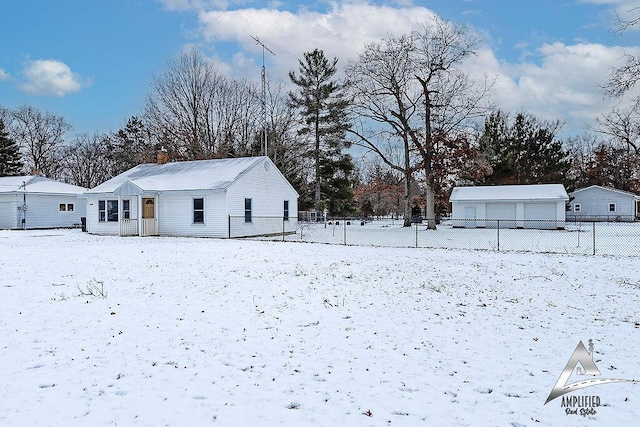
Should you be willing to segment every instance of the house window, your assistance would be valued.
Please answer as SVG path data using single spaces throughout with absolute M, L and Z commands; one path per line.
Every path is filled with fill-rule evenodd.
M 574 204 L 573 207 L 574 212 L 581 212 L 581 204 Z
M 194 198 L 193 201 L 193 223 L 204 223 L 204 199 L 202 198 Z
M 110 222 L 117 222 L 118 220 L 118 201 L 116 200 L 107 200 L 107 221 Z
M 66 211 L 66 204 L 62 203 L 60 204 L 59 205 L 59 211 L 62 212 Z
M 130 219 L 130 200 L 123 200 L 122 203 L 122 213 L 123 219 Z
M 571 205 L 567 203 L 565 206 L 565 211 L 567 212 L 571 212 Z
M 616 204 L 614 203 L 609 203 L 609 212 L 616 212 Z
M 99 222 L 105 222 L 106 220 L 106 216 L 105 203 L 107 203 L 103 200 L 99 200 L 98 203 L 98 218 Z
M 74 204 L 67 204 L 67 211 L 69 212 L 73 212 L 74 210 Z
M 288 221 L 289 219 L 289 201 L 287 200 L 284 201 L 283 219 L 284 221 Z
M 252 199 L 248 198 L 245 198 L 245 222 L 252 222 Z

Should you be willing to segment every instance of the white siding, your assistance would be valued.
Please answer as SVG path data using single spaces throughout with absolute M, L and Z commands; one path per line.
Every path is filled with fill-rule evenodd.
M 227 237 L 227 218 L 224 192 L 218 191 L 200 192 L 171 192 L 161 193 L 158 197 L 158 205 L 157 214 L 159 235 L 164 236 L 223 237 Z M 204 198 L 204 224 L 193 222 L 193 198 Z
M 13 201 L 4 200 L 0 200 L 0 229 L 10 229 L 16 226 L 15 212 L 17 212 L 17 207 Z
M 87 198 L 86 216 L 87 220 L 87 231 L 93 234 L 104 235 L 118 235 L 119 229 L 118 222 L 99 222 L 98 211 L 99 206 L 98 201 L 101 200 L 117 200 L 118 196 L 113 195 L 92 195 Z M 120 205 L 118 209 L 122 209 Z
M 231 226 L 231 237 L 281 233 L 284 225 L 286 231 L 294 231 L 297 223 L 297 195 L 295 191 L 276 168 L 269 161 L 268 171 L 264 166 L 266 160 L 247 171 L 235 182 L 229 186 L 227 193 L 227 210 L 232 217 Z M 244 204 L 246 198 L 252 199 L 252 223 L 244 223 Z M 285 200 L 289 200 L 289 221 L 283 222 L 283 209 Z
M 600 187 L 591 187 L 571 194 L 575 198 L 569 202 L 572 210 L 566 214 L 569 219 L 602 219 L 615 220 L 618 218 L 625 220 L 631 220 L 635 214 L 634 199 L 633 195 L 623 193 Z M 576 204 L 581 204 L 581 212 L 574 212 L 572 207 Z M 609 208 L 610 203 L 616 203 L 616 212 L 610 212 Z
M 80 225 L 80 217 L 84 216 L 85 208 L 85 200 L 74 195 L 65 194 L 61 195 L 35 194 L 26 194 L 26 203 L 28 208 L 26 212 L 26 218 L 22 210 L 18 212 L 17 207 L 23 205 L 24 201 L 22 194 L 14 194 L 3 196 L 0 200 L 0 228 L 6 228 L 19 229 L 23 228 L 22 219 L 25 219 L 26 228 L 30 229 L 55 228 L 68 228 Z M 65 209 L 60 212 L 59 205 L 64 203 Z M 72 204 L 73 210 L 69 212 L 68 208 Z

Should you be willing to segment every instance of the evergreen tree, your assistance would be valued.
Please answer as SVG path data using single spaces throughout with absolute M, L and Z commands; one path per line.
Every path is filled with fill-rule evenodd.
M 571 163 L 567 152 L 563 147 L 562 142 L 556 139 L 556 134 L 560 127 L 560 122 L 547 122 L 538 120 L 534 115 L 519 113 L 513 121 L 509 124 L 508 116 L 499 111 L 486 118 L 484 131 L 480 138 L 479 148 L 493 169 L 493 173 L 484 179 L 486 183 L 495 185 L 510 184 L 531 184 L 554 183 L 568 184 L 568 173 Z
M 5 122 L 1 116 L 0 119 L 0 176 L 12 176 L 19 175 L 22 169 L 23 165 L 18 145 L 14 140 L 10 138 L 9 134 L 6 128 Z
M 290 80 L 298 86 L 298 92 L 289 94 L 291 105 L 300 110 L 304 122 L 298 133 L 311 139 L 312 145 L 310 152 L 313 163 L 314 172 L 313 176 L 314 208 L 318 210 L 329 208 L 332 215 L 346 215 L 353 209 L 350 204 L 353 197 L 352 186 L 352 174 L 354 167 L 350 156 L 344 155 L 342 150 L 349 147 L 345 135 L 350 126 L 346 110 L 349 105 L 344 85 L 335 82 L 334 78 L 336 71 L 337 58 L 329 61 L 322 50 L 316 49 L 304 54 L 304 60 L 299 60 L 299 75 L 292 71 L 289 74 Z
M 135 116 L 132 116 L 124 127 L 110 136 L 106 137 L 106 148 L 111 166 L 113 170 L 111 172 L 113 176 L 117 175 L 142 163 L 147 163 L 154 162 L 156 158 L 156 147 L 149 131 L 143 122 Z

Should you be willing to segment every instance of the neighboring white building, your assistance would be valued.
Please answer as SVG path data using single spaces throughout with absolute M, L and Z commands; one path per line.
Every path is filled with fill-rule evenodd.
M 450 199 L 452 206 L 452 222 L 455 227 L 498 227 L 498 221 L 501 228 L 534 228 L 549 229 L 564 228 L 565 214 L 565 204 L 569 199 L 563 184 L 542 184 L 538 185 L 514 185 L 494 186 L 454 187 Z
M 94 234 L 109 235 L 223 237 L 237 237 L 276 234 L 287 232 L 295 232 L 297 219 L 297 192 L 268 157 L 235 158 L 166 163 L 159 153 L 159 162 L 139 165 L 86 192 L 87 202 L 87 231 Z
M 86 209 L 86 201 L 80 196 L 87 190 L 85 188 L 60 182 L 43 177 L 30 175 L 28 176 L 0 177 L 0 229 L 31 229 L 76 227 L 80 225 Z
M 594 185 L 589 187 L 583 188 L 570 193 L 571 199 L 567 206 L 566 217 L 568 221 L 578 221 L 582 220 L 593 221 L 634 221 L 640 218 L 640 196 L 632 193 L 608 187 Z

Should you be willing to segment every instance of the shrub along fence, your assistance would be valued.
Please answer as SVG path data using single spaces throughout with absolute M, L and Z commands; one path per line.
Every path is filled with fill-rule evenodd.
M 484 219 L 445 221 L 437 225 L 436 230 L 427 229 L 427 219 L 414 223 L 409 227 L 403 227 L 403 221 L 388 219 L 373 221 L 355 218 L 334 218 L 324 222 L 296 222 L 284 227 L 282 232 L 273 234 L 270 239 L 349 245 L 429 248 L 468 249 L 503 251 L 516 251 L 550 253 L 564 253 L 594 255 L 617 255 L 636 256 L 640 255 L 640 223 L 630 222 L 610 222 L 592 221 L 574 222 L 545 220 L 537 221 L 528 220 L 524 221 Z

